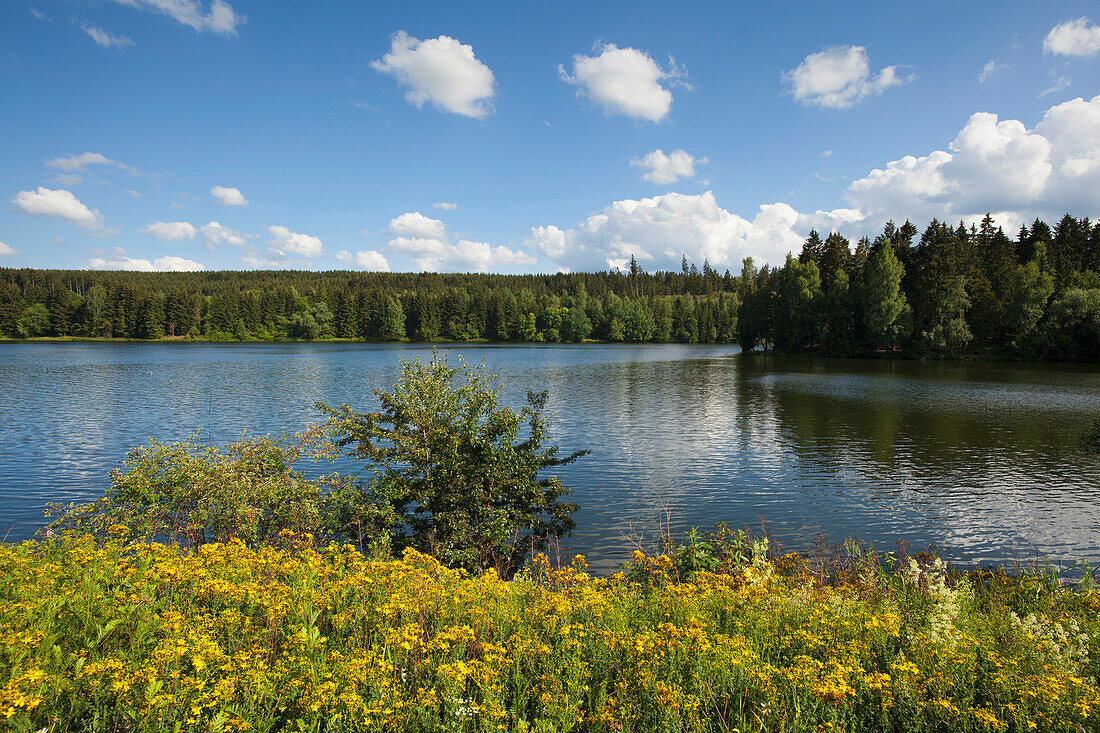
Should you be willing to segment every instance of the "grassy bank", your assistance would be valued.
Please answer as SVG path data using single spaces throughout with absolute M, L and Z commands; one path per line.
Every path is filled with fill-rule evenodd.
M 446 569 L 428 557 L 408 551 L 400 561 L 373 561 L 336 544 L 320 551 L 305 543 L 251 551 L 241 544 L 208 545 L 189 555 L 172 546 L 68 539 L 0 546 L 0 712 L 11 730 L 314 730 L 466 730 L 563 731 L 704 730 L 1063 731 L 1100 729 L 1100 695 L 1096 684 L 1100 591 L 1062 587 L 1048 575 L 950 575 L 929 561 L 898 562 L 856 553 L 827 582 L 804 561 L 791 556 L 769 561 L 759 551 L 731 574 L 700 573 L 678 582 L 669 558 L 637 556 L 627 574 L 593 579 L 581 559 L 555 572 L 540 557 L 513 581 Z

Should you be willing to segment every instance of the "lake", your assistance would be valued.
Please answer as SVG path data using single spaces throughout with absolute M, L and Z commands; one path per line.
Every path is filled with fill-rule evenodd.
M 585 553 L 594 569 L 605 570 L 629 556 L 631 528 L 651 531 L 667 518 L 675 531 L 718 523 L 759 528 L 762 520 L 781 550 L 804 551 L 822 534 L 830 543 L 854 536 L 889 551 L 900 539 L 917 549 L 933 546 L 948 560 L 966 563 L 989 563 L 1040 558 L 1100 561 L 1100 458 L 1082 456 L 1075 443 L 1100 412 L 1100 366 L 849 360 L 740 354 L 736 347 L 664 345 L 502 346 L 447 346 L 445 354 L 487 364 L 498 375 L 506 403 L 520 405 L 527 389 L 549 389 L 548 415 L 553 441 L 565 452 L 588 447 L 593 453 L 560 472 L 581 507 L 567 550 Z M 44 523 L 42 511 L 47 502 L 87 501 L 100 494 L 128 448 L 152 437 L 175 441 L 201 430 L 202 440 L 227 441 L 248 433 L 292 432 L 319 418 L 312 406 L 318 400 L 372 411 L 378 406 L 371 389 L 391 387 L 403 359 L 432 356 L 429 346 L 369 344 L 55 344 L 0 344 L 0 446 L 0 533 L 10 541 L 28 538 Z

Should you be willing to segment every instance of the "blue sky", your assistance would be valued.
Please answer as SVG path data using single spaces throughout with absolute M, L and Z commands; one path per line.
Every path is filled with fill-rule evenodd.
M 0 128 L 4 140 L 0 172 L 0 266 L 118 269 L 365 269 L 521 272 L 606 269 L 635 254 L 647 270 L 678 268 L 681 256 L 737 271 L 743 256 L 777 262 L 814 227 L 858 236 L 878 230 L 887 218 L 972 220 L 990 210 L 1009 230 L 1034 217 L 1100 215 L 1100 9 L 1093 3 L 773 3 L 270 3 L 241 0 L 9 0 L 0 8 Z

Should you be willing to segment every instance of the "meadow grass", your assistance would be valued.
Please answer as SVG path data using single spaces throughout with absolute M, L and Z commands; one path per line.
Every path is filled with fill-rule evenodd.
M 1045 574 L 948 573 L 938 561 L 858 558 L 839 577 L 817 578 L 806 561 L 791 555 L 769 560 L 760 547 L 733 572 L 679 575 L 670 557 L 637 554 L 625 573 L 592 578 L 582 558 L 557 571 L 541 555 L 513 580 L 447 569 L 428 556 L 409 551 L 400 560 L 372 560 L 345 546 L 316 549 L 307 538 L 286 537 L 282 546 L 251 549 L 240 543 L 206 545 L 189 552 L 165 544 L 128 542 L 122 527 L 112 541 L 73 536 L 0 547 L 0 718 L 14 731 L 277 731 L 892 731 L 1100 731 L 1100 691 L 1097 687 L 1100 591 L 1063 585 Z

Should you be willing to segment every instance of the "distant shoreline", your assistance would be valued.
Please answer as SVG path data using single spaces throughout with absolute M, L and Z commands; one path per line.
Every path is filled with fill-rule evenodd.
M 807 357 L 827 359 L 846 359 L 919 362 L 925 361 L 952 362 L 1051 364 L 1058 363 L 1087 364 L 1094 362 L 1059 361 L 1028 359 L 1003 353 L 964 353 L 952 355 L 912 356 L 900 351 L 850 354 L 833 354 L 818 350 L 795 352 L 785 352 L 774 349 L 761 349 L 746 351 L 735 343 L 691 343 L 672 341 L 663 342 L 647 341 L 643 342 L 588 339 L 572 342 L 522 341 L 495 341 L 487 339 L 448 340 L 442 339 L 430 341 L 339 338 L 295 339 L 290 338 L 268 339 L 213 339 L 202 337 L 163 337 L 156 339 L 117 338 L 82 336 L 38 337 L 26 339 L 16 339 L 0 336 L 0 345 L 22 344 L 75 343 L 189 344 L 240 345 L 281 344 L 380 344 L 461 346 L 466 345 L 507 346 L 665 346 L 726 347 L 739 349 L 739 353 L 767 356 Z

